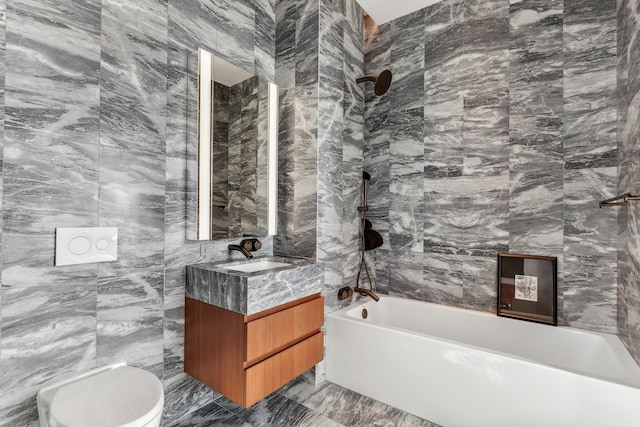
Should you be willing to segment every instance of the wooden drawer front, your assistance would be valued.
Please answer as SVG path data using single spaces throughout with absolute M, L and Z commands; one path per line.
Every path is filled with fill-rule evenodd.
M 251 365 L 253 361 L 258 361 L 267 354 L 281 350 L 294 343 L 301 338 L 320 330 L 324 322 L 324 298 L 320 297 L 247 323 L 247 335 L 246 358 L 247 366 Z
M 250 406 L 303 373 L 318 363 L 323 359 L 323 332 L 318 333 L 295 345 L 245 370 L 246 398 L 246 407 Z

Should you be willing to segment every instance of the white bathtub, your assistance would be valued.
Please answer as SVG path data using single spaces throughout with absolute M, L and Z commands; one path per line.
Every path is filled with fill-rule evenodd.
M 370 301 L 352 305 L 326 316 L 326 374 L 329 381 L 447 427 L 567 427 L 640 426 L 640 369 L 616 336 L 562 327 L 556 327 L 498 317 L 494 315 L 382 295 L 379 302 Z M 364 307 L 369 312 L 366 320 L 360 315 Z

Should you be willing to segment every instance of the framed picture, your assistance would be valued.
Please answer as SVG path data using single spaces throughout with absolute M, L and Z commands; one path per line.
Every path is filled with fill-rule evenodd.
M 497 315 L 553 325 L 557 325 L 557 257 L 552 257 L 501 253 L 498 256 L 498 270 Z

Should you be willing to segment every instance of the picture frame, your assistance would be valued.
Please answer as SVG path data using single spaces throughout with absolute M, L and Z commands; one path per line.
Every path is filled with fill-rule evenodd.
M 498 253 L 497 293 L 497 316 L 506 317 L 557 326 L 557 257 L 502 253 Z

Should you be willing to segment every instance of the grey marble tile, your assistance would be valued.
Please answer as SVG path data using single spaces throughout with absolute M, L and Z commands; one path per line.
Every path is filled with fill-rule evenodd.
M 0 419 L 12 420 L 10 425 L 29 425 L 34 421 L 35 395 L 43 383 L 63 376 L 67 377 L 94 368 L 96 363 L 96 295 L 95 288 L 82 291 L 53 291 L 43 287 L 37 288 L 32 287 L 25 289 L 4 289 L 2 302 L 3 306 L 2 329 L 2 366 L 0 394 L 2 405 L 0 412 Z
M 253 406 L 236 414 L 236 418 L 254 426 L 266 425 L 275 426 L 301 426 L 312 425 L 332 427 L 339 427 L 340 424 L 323 415 L 313 411 L 295 402 L 280 394 L 274 394 L 269 397 L 257 403 Z
M 212 402 L 201 407 L 191 412 L 176 420 L 171 421 L 165 420 L 165 426 L 170 427 L 172 426 L 177 427 L 215 426 L 240 426 L 245 425 L 249 426 L 251 425 L 236 419 L 235 418 L 233 413 L 219 406 L 216 402 Z
M 295 30 L 295 82 L 296 86 L 308 86 L 318 82 L 318 71 L 319 67 L 318 58 L 319 12 L 319 0 L 310 0 L 303 2 L 296 2 L 297 8 L 297 18 Z
M 3 270 L 0 376 L 0 417 L 6 425 L 33 425 L 37 416 L 34 396 L 41 384 L 55 377 L 95 367 L 95 286 L 95 268 L 75 267 L 56 270 L 52 265 L 55 226 L 95 225 L 97 205 L 97 183 L 100 33 L 100 2 L 87 2 L 77 6 L 63 2 L 2 2 L 2 65 L 3 147 L 5 151 L 3 169 Z
M 509 236 L 508 195 L 508 175 L 472 178 L 468 177 L 458 177 L 430 180 L 425 180 L 425 209 L 428 214 L 425 218 L 424 239 L 424 253 L 459 254 L 470 254 L 478 256 L 491 256 L 498 252 L 506 250 Z
M 257 167 L 256 180 L 256 225 L 256 235 L 266 235 L 270 232 L 268 231 L 269 189 L 269 168 L 263 166 L 269 163 L 269 83 L 263 80 L 258 80 L 258 108 L 257 131 L 257 164 L 262 166 Z
M 167 378 L 182 374 L 184 370 L 184 325 L 185 283 L 186 281 L 185 268 L 165 269 L 163 296 L 163 347 L 164 377 Z
M 100 81 L 100 146 L 125 149 L 135 153 L 164 155 L 165 151 L 164 139 L 166 122 L 167 54 L 167 34 L 160 29 L 166 28 L 167 13 L 166 4 L 150 2 L 133 5 L 119 4 L 115 2 L 106 2 L 101 22 L 102 38 Z M 147 25 L 137 26 L 143 16 Z
M 389 295 L 394 295 L 412 299 L 423 300 L 428 300 L 429 296 L 429 290 L 424 286 L 423 265 L 423 258 L 424 254 L 420 252 L 408 252 L 401 254 L 391 252 L 389 260 Z
M 343 260 L 341 252 L 330 257 L 326 257 L 323 262 L 324 270 L 324 277 L 323 295 L 325 298 L 325 308 L 326 312 L 334 311 L 336 309 L 348 305 L 350 300 L 339 301 L 337 298 L 339 289 L 346 285 L 350 286 L 354 286 L 354 283 L 344 284 L 343 271 Z
M 345 76 L 342 56 L 336 53 L 342 51 L 345 22 L 344 14 L 340 3 L 321 2 L 319 13 L 319 33 L 320 39 L 318 56 L 319 70 L 318 135 L 317 144 L 318 148 L 317 189 L 318 198 L 317 207 L 317 259 L 324 262 L 325 276 L 326 306 L 331 308 L 341 305 L 337 300 L 337 291 L 342 285 L 343 222 L 343 175 L 342 152 L 344 128 L 344 112 L 345 94 L 343 89 Z
M 389 292 L 389 251 L 386 249 L 379 248 L 374 251 L 368 253 L 367 256 L 373 266 L 371 274 L 375 276 L 374 289 L 376 293 L 388 294 Z
M 13 64 L 6 72 L 4 148 L 6 152 L 3 161 L 4 230 L 3 261 L 5 286 L 24 286 L 37 285 L 46 281 L 64 281 L 61 276 L 69 277 L 68 271 L 54 273 L 50 278 L 39 275 L 52 270 L 54 227 L 95 225 L 97 202 L 95 197 L 97 182 L 99 85 L 100 3 L 89 2 L 67 14 L 47 3 L 15 2 L 6 11 L 10 17 L 7 29 L 6 62 Z M 32 55 L 24 49 L 25 45 L 41 46 L 42 54 Z M 30 27 L 29 35 L 22 35 L 20 28 Z M 75 280 L 71 280 L 70 287 L 81 285 Z M 24 274 L 25 268 L 33 274 Z
M 371 178 L 368 189 L 368 203 L 369 209 L 366 214 L 368 219 L 374 224 L 374 229 L 380 233 L 383 238 L 383 247 L 377 250 L 389 251 L 389 188 L 391 177 L 390 172 L 390 155 L 389 148 L 390 144 L 389 113 L 391 98 L 395 85 L 393 81 L 390 89 L 382 96 L 375 96 L 371 85 L 365 83 L 364 124 L 364 147 L 363 170 L 370 174 Z M 391 61 L 391 27 L 389 23 L 379 26 L 369 17 L 365 17 L 364 24 L 364 53 L 365 57 L 363 73 L 367 75 L 376 75 L 384 69 L 390 69 Z M 382 260 L 382 256 L 376 256 L 377 272 L 383 274 L 377 278 L 378 286 L 388 287 L 388 270 L 378 265 Z
M 463 269 L 463 256 L 442 255 L 437 253 L 424 253 L 424 284 L 426 297 L 426 301 L 447 305 L 461 307 L 463 303 L 464 282 Z
M 365 56 L 364 63 L 364 71 L 366 75 L 373 75 L 379 72 L 383 69 L 389 68 L 390 62 L 390 24 L 388 23 L 378 26 L 368 14 L 363 21 L 364 29 L 364 52 Z
M 617 269 L 617 235 L 616 212 L 598 207 L 598 201 L 616 192 L 616 170 L 612 168 L 569 170 L 565 173 L 564 184 L 565 189 L 564 206 L 564 252 L 563 279 L 564 283 L 563 302 L 563 319 L 571 326 L 580 327 L 608 332 L 615 332 L 617 287 L 616 283 Z
M 394 251 L 404 252 L 409 251 L 422 252 L 423 248 L 422 234 L 417 231 L 422 230 L 424 206 L 423 200 L 424 186 L 422 179 L 424 159 L 424 134 L 423 119 L 424 115 L 423 108 L 418 108 L 414 110 L 408 110 L 391 113 L 390 120 L 391 133 L 389 146 L 390 162 L 389 171 L 391 179 L 389 186 L 390 199 L 389 218 L 390 225 L 389 238 L 390 248 Z
M 619 208 L 618 218 L 617 273 L 617 323 L 618 333 L 634 358 L 640 365 L 640 323 L 637 308 L 640 304 L 640 289 L 638 285 L 640 281 L 640 248 L 639 244 L 640 232 L 637 225 L 640 218 L 640 207 L 636 204 L 632 203 Z M 640 181 L 640 169 L 637 165 L 619 167 L 619 183 L 618 192 L 622 188 L 636 188 Z
M 370 174 L 371 178 L 369 182 L 367 200 L 369 208 L 366 214 L 367 218 L 371 221 L 374 229 L 380 233 L 383 238 L 383 244 L 382 248 L 389 249 L 389 199 L 390 195 L 389 188 L 390 182 L 389 167 L 389 147 L 388 138 L 382 136 L 374 141 L 370 149 L 365 147 L 365 157 L 363 163 L 363 170 Z
M 275 42 L 276 36 L 276 10 L 275 0 L 253 0 L 255 15 L 255 37 L 254 42 L 255 66 L 254 70 L 256 75 L 268 81 L 275 82 L 275 58 L 276 46 Z
M 312 410 L 327 417 L 340 425 L 349 426 L 435 426 L 435 424 L 406 413 L 370 398 L 331 383 L 326 383 L 316 389 L 311 388 L 302 382 L 294 380 L 282 390 L 282 394 Z
M 463 279 L 464 283 L 463 294 L 463 304 L 464 308 L 475 310 L 495 313 L 497 305 L 497 259 L 494 257 L 490 258 L 486 258 L 474 256 L 465 256 L 463 259 Z
M 463 181 L 466 191 L 464 198 L 464 210 L 461 216 L 462 222 L 464 244 L 468 254 L 475 256 L 490 257 L 497 253 L 507 251 L 509 242 L 510 225 L 509 218 L 509 202 L 508 179 L 507 174 L 488 177 L 482 179 L 467 179 Z
M 466 176 L 494 176 L 503 174 L 509 163 L 509 153 L 508 149 L 509 143 L 509 109 L 501 107 L 487 107 L 469 108 L 465 107 L 463 117 L 463 151 L 462 174 Z
M 279 158 L 279 204 L 278 219 L 279 235 L 275 242 L 275 253 L 290 256 L 315 257 L 317 242 L 317 228 L 315 218 L 317 210 L 317 152 L 318 120 L 317 110 L 318 106 L 318 88 L 316 84 L 281 90 L 280 101 Z
M 464 0 L 464 6 L 465 16 L 470 17 L 476 16 L 480 19 L 487 17 L 497 16 L 501 17 L 508 16 L 509 12 L 509 4 L 508 0 Z
M 387 293 L 388 283 L 388 275 L 387 268 L 383 265 L 383 261 L 380 260 L 382 251 L 381 253 L 377 248 L 375 251 L 369 251 L 364 253 L 364 261 L 361 265 L 361 255 L 358 255 L 356 268 L 359 272 L 359 276 L 356 276 L 351 283 L 357 283 L 360 288 L 371 289 L 376 292 Z
M 218 33 L 220 29 L 211 24 L 218 19 L 212 4 L 204 4 L 200 2 L 183 2 L 179 0 L 168 0 L 168 39 L 170 48 L 168 60 L 168 65 L 180 66 L 186 69 L 187 54 L 196 51 L 198 47 L 214 52 L 217 45 Z
M 506 47 L 508 42 L 510 20 L 508 15 L 509 5 L 506 0 L 498 0 L 490 2 L 480 2 L 476 0 L 464 1 L 464 14 L 465 22 L 464 38 L 465 48 L 472 51 L 483 47 L 489 50 L 495 50 L 499 51 Z M 511 2 L 513 9 L 519 8 L 514 2 Z M 517 32 L 521 27 L 516 23 L 515 28 Z M 489 56 L 486 51 L 480 56 Z M 480 82 L 487 76 L 478 78 Z M 543 1 L 539 3 L 543 6 Z M 523 5 L 523 9 L 527 6 Z
M 7 76 L 6 116 L 9 132 L 5 137 L 5 184 L 4 283 L 2 291 L 2 375 L 0 424 L 33 425 L 36 418 L 34 396 L 42 382 L 57 376 L 86 370 L 115 358 L 124 358 L 161 376 L 167 368 L 171 374 L 166 380 L 169 414 L 188 411 L 206 402 L 199 398 L 199 387 L 187 381 L 181 371 L 184 281 L 181 270 L 185 264 L 229 258 L 225 240 L 216 246 L 216 255 L 201 256 L 200 243 L 185 242 L 185 204 L 184 183 L 188 174 L 184 135 L 195 131 L 184 110 L 189 55 L 199 45 L 269 76 L 274 74 L 273 1 L 237 2 L 175 2 L 148 0 L 134 3 L 111 0 L 85 3 L 19 1 L 10 3 L 7 54 L 11 68 L 2 68 L 2 90 Z M 121 228 L 120 261 L 106 266 L 84 265 L 53 268 L 53 235 L 55 226 L 89 226 L 114 224 Z M 162 308 L 164 267 L 175 273 L 167 305 Z M 37 343 L 49 348 L 47 359 L 28 348 Z M 264 250 L 268 255 L 274 249 L 269 238 Z M 163 349 L 163 320 L 167 339 Z M 96 302 L 96 286 L 99 282 L 100 292 Z M 4 1 L 1 14 L 4 31 Z
M 100 226 L 118 227 L 118 265 L 131 268 L 135 267 L 142 268 L 161 266 L 164 261 L 164 242 L 156 237 L 163 234 L 165 223 L 165 185 L 165 155 L 141 153 L 122 148 L 105 146 L 100 148 L 100 206 L 98 210 L 100 217 Z M 110 133 L 105 130 L 104 134 Z
M 638 158 L 640 143 L 640 128 L 638 115 L 633 112 L 636 107 L 635 101 L 640 90 L 640 82 L 637 77 L 640 69 L 640 54 L 638 54 L 638 39 L 637 35 L 640 30 L 640 21 L 638 14 L 636 1 L 625 0 L 617 2 L 617 43 L 618 51 L 617 74 L 618 119 L 617 124 L 619 139 L 619 164 L 625 166 L 638 163 Z
M 323 281 L 323 265 L 311 260 L 274 257 L 265 260 L 295 264 L 294 268 L 276 269 L 272 271 L 244 272 L 229 270 L 219 266 L 220 263 L 211 263 L 191 265 L 187 266 L 187 277 L 186 296 L 222 308 L 244 314 L 253 314 L 322 291 Z M 242 260 L 237 264 L 245 264 Z
M 342 225 L 343 257 L 343 283 L 348 286 L 357 282 L 357 270 L 360 259 L 359 251 L 361 234 L 360 230 L 361 226 L 360 215 L 357 210 L 357 206 L 362 205 L 363 189 L 364 117 L 364 85 L 356 83 L 356 79 L 364 74 L 364 66 L 363 15 L 362 10 L 356 1 L 348 0 L 345 4 L 345 23 L 342 42 L 344 83 L 343 112 L 342 174 L 343 185 L 342 190 L 343 206 Z
M 564 196 L 563 200 L 564 234 L 564 251 L 577 255 L 591 255 L 606 256 L 615 261 L 617 241 L 617 213 L 615 209 L 600 209 L 598 201 L 615 196 L 617 192 L 617 169 L 612 167 L 591 169 L 566 170 L 564 176 Z
M 465 83 L 468 78 L 466 68 L 459 65 L 464 56 L 462 35 L 464 30 L 463 24 L 457 23 L 452 23 L 441 29 L 437 27 L 437 31 L 427 32 L 425 55 L 424 87 L 425 91 L 425 117 L 430 117 L 434 115 L 438 117 L 461 116 L 462 112 L 464 93 L 460 91 L 460 86 Z
M 220 1 L 216 1 L 213 25 L 217 30 L 216 44 L 214 53 L 219 56 L 231 62 L 240 68 L 249 72 L 255 72 L 255 59 L 254 55 L 255 49 L 255 10 L 249 2 L 239 2 L 231 0 L 224 0 Z
M 640 19 L 636 2 L 624 0 L 617 3 L 617 42 L 618 52 L 617 75 L 618 115 L 617 127 L 619 156 L 618 161 L 619 168 L 618 193 L 640 186 L 640 169 L 637 159 L 640 136 L 639 115 L 633 112 L 636 108 L 633 100 L 638 98 L 640 91 L 640 82 L 637 78 L 640 67 L 640 57 L 638 46 L 638 35 L 640 31 Z M 618 296 L 618 316 L 617 325 L 621 338 L 637 362 L 640 363 L 640 322 L 637 308 L 640 304 L 640 292 L 638 288 L 640 267 L 640 249 L 638 245 L 640 233 L 637 226 L 640 215 L 640 210 L 637 204 L 632 204 L 619 208 L 618 223 L 618 282 L 617 286 Z
M 510 3 L 509 58 L 509 82 L 510 114 L 561 114 L 563 105 L 562 100 L 562 2 L 557 0 L 547 1 L 528 0 Z
M 574 254 L 564 254 L 563 261 L 563 283 L 562 302 L 564 322 L 569 326 L 611 333 L 616 333 L 617 325 L 617 306 L 616 266 L 615 259 L 609 256 Z
M 103 365 L 124 360 L 130 365 L 147 368 L 163 363 L 163 302 L 164 271 L 162 267 L 128 269 L 109 265 L 100 267 L 98 285 L 96 325 L 97 335 L 96 349 L 97 365 Z
M 425 179 L 424 189 L 425 213 L 423 236 L 424 252 L 431 254 L 435 253 L 446 254 L 466 254 L 466 247 L 464 237 L 464 222 L 460 216 L 465 206 L 463 189 L 465 182 L 463 178 L 453 177 L 438 179 Z
M 463 175 L 464 159 L 462 101 L 462 96 L 446 105 L 431 104 L 425 107 L 424 138 L 424 178 L 439 178 L 459 176 Z M 459 114 L 444 112 L 458 109 Z
M 575 0 L 564 3 L 563 55 L 564 59 L 563 95 L 564 99 L 564 150 L 568 168 L 600 167 L 617 165 L 616 115 L 616 21 L 615 16 L 616 2 L 612 1 L 597 2 L 590 0 Z
M 199 408 L 203 408 L 215 400 L 219 395 L 207 386 L 194 379 L 185 373 L 181 372 L 174 375 L 166 375 L 163 381 L 163 385 L 165 394 L 165 405 L 163 413 L 162 425 L 182 425 L 180 424 L 175 424 L 178 419 L 183 424 L 189 413 Z
M 425 64 L 425 32 L 424 28 L 425 22 L 425 10 L 421 9 L 391 22 L 390 56 L 393 75 L 393 90 L 391 94 L 391 101 L 392 111 L 416 109 L 423 106 L 424 100 L 424 77 L 423 73 Z
M 297 12 L 297 2 L 277 2 L 276 7 L 276 31 L 275 60 L 276 66 L 275 83 L 282 89 L 289 89 L 295 86 L 295 72 L 296 36 L 296 23 L 298 19 Z
M 562 247 L 563 211 L 563 170 L 561 132 L 561 123 L 559 118 L 544 116 L 511 116 L 510 121 L 510 156 L 509 160 L 510 184 L 509 212 L 510 216 L 510 252 L 534 251 Z
M 6 66 L 5 62 L 6 54 L 6 2 L 0 2 L 0 117 L 0 147 L 2 147 L 2 153 L 4 152 L 4 143 L 5 99 L 5 84 Z M 3 178 L 0 177 L 0 210 L 2 207 Z M 2 218 L 0 218 L 0 252 L 2 249 L 2 223 Z M 0 307 L 2 307 L 2 282 L 1 271 L 0 274 Z M 0 176 L 3 176 L 3 154 L 1 154 L 0 157 Z M 2 336 L 0 327 L 0 353 L 1 351 L 1 340 Z M 2 314 L 0 309 L 0 326 L 2 321 Z
M 563 224 L 562 220 L 559 216 L 562 210 L 561 206 L 555 206 L 547 212 L 526 212 L 510 213 L 509 252 L 536 255 L 550 255 L 554 252 L 561 250 L 562 246 L 562 238 Z
M 463 34 L 461 2 L 442 2 L 427 8 L 424 83 L 425 87 L 424 130 L 424 174 L 426 178 L 457 176 L 462 175 L 463 151 L 463 92 L 459 91 L 462 81 L 462 69 L 458 64 L 463 53 Z
M 0 426 L 5 427 L 12 427 L 16 426 L 27 427 L 39 427 L 40 425 L 38 419 L 37 404 L 35 396 L 37 392 L 34 387 L 26 396 L 23 396 L 19 403 L 12 406 L 8 402 L 6 409 L 0 412 Z M 19 397 L 14 394 L 13 397 Z
M 336 53 L 342 50 L 345 29 L 346 23 L 344 15 L 340 9 L 339 4 L 331 2 L 323 2 L 320 4 L 319 17 L 319 43 L 318 60 L 321 65 L 318 70 L 320 89 L 333 90 L 335 94 L 343 98 L 344 75 L 343 62 L 344 58 Z M 335 107 L 339 107 L 342 103 L 342 98 L 340 104 L 336 103 Z

